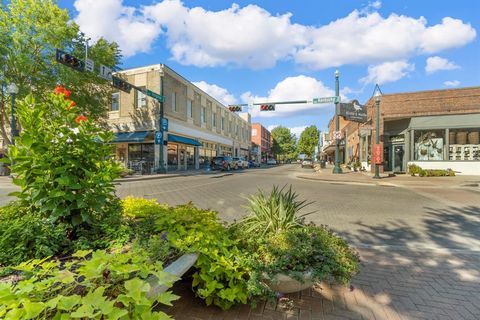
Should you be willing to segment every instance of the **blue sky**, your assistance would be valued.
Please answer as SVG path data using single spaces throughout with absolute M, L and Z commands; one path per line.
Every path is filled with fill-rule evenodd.
M 375 83 L 379 83 L 384 93 L 476 86 L 480 85 L 479 2 L 470 0 L 374 1 L 324 1 L 304 0 L 232 1 L 126 0 L 60 0 L 58 5 L 69 10 L 72 18 L 80 25 L 81 30 L 94 39 L 102 37 L 119 43 L 124 55 L 122 69 L 158 63 L 165 63 L 220 101 L 228 104 L 278 100 L 310 100 L 314 97 L 331 96 L 334 91 L 334 71 L 340 69 L 340 87 L 343 100 L 357 99 L 365 103 L 372 94 Z M 258 107 L 249 110 L 255 121 L 271 128 L 278 124 L 288 127 L 298 135 L 304 127 L 313 124 L 325 130 L 334 110 L 333 105 L 307 105 L 278 105 L 275 112 L 259 112 Z

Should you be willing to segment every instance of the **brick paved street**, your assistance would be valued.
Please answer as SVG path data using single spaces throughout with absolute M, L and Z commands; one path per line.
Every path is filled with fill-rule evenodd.
M 270 189 L 273 184 L 292 184 L 301 197 L 315 202 L 310 208 L 317 211 L 309 218 L 317 223 L 326 224 L 345 237 L 359 250 L 362 260 L 362 272 L 352 281 L 353 288 L 324 284 L 298 294 L 289 295 L 289 302 L 276 305 L 261 303 L 252 311 L 249 306 L 239 306 L 225 312 L 215 307 L 205 307 L 203 301 L 194 297 L 188 280 L 176 284 L 175 291 L 182 297 L 169 312 L 177 319 L 408 319 L 480 319 L 480 192 L 415 183 L 411 186 L 395 187 L 387 183 L 380 186 L 370 184 L 367 178 L 361 183 L 351 183 L 297 179 L 298 175 L 313 174 L 312 170 L 303 170 L 294 165 L 272 168 L 241 171 L 230 174 L 220 174 L 125 183 L 118 187 L 119 195 L 124 196 L 130 194 L 152 198 L 174 205 L 192 201 L 199 206 L 218 210 L 223 220 L 232 221 L 242 216 L 245 211 L 242 207 L 246 202 L 244 197 L 255 192 L 257 188 Z M 293 303 L 293 309 L 284 307 Z

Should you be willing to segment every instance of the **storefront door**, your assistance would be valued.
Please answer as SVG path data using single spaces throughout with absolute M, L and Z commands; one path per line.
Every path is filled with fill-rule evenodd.
M 392 147 L 392 166 L 393 172 L 405 172 L 404 157 L 405 152 L 404 151 L 404 144 L 394 144 Z

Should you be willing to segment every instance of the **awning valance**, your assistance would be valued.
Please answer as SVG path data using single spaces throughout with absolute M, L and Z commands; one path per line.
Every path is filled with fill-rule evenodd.
M 175 142 L 183 144 L 191 145 L 196 146 L 202 146 L 202 143 L 201 143 L 197 140 L 185 137 L 174 135 L 172 134 L 168 134 L 168 136 L 167 140 L 170 142 Z
M 112 142 L 116 143 L 127 142 L 143 142 L 148 134 L 150 132 L 146 131 L 137 131 L 135 132 L 117 132 L 116 131 L 114 140 Z

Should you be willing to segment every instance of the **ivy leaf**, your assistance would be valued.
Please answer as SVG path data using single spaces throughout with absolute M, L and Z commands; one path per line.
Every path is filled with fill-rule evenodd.
M 108 313 L 108 319 L 112 320 L 116 320 L 125 316 L 128 315 L 128 311 L 127 310 L 114 307 L 112 311 Z
M 71 317 L 74 318 L 94 318 L 99 313 L 94 313 L 94 309 L 89 305 L 81 305 L 78 309 L 70 314 Z
M 60 300 L 59 300 L 57 304 L 57 308 L 60 310 L 70 311 L 75 306 L 80 303 L 81 299 L 82 298 L 78 295 L 73 295 L 71 296 L 62 296 Z
M 127 294 L 126 295 L 132 298 L 136 301 L 138 302 L 143 299 L 141 298 L 143 292 L 148 292 L 150 289 L 150 285 L 146 282 L 142 280 L 137 278 L 132 279 L 125 282 L 125 289 L 127 290 Z
M 23 303 L 24 308 L 26 313 L 25 315 L 25 319 L 32 319 L 38 316 L 46 307 L 46 305 L 42 302 L 34 302 L 28 301 Z
M 180 297 L 168 291 L 159 295 L 156 299 L 159 302 L 166 305 L 171 306 L 172 306 L 172 304 L 171 302 L 176 300 L 180 298 Z

